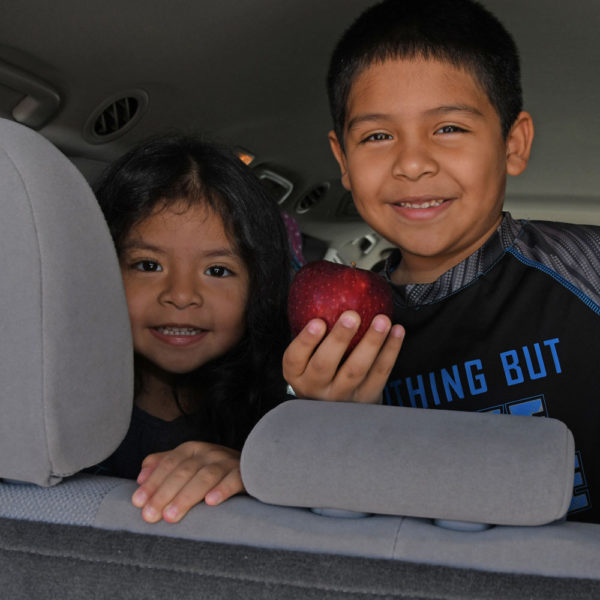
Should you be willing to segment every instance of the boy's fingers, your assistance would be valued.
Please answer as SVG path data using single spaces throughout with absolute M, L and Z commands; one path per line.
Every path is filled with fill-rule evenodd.
M 304 372 L 312 354 L 325 335 L 327 327 L 326 323 L 319 319 L 312 319 L 292 341 L 289 345 L 284 354 L 282 363 L 283 367 L 284 376 L 288 381 L 299 376 Z
M 382 391 L 395 364 L 404 340 L 405 332 L 404 328 L 400 325 L 394 325 L 391 329 L 387 337 L 384 345 L 378 355 L 367 376 L 357 391 L 355 400 L 359 402 L 380 402 Z
M 331 384 L 336 376 L 340 363 L 360 325 L 360 318 L 357 312 L 351 311 L 345 311 L 340 317 L 315 351 L 306 367 L 305 374 L 319 387 L 323 389 Z
M 364 383 L 378 359 L 392 326 L 390 319 L 385 315 L 376 315 L 361 340 L 339 369 L 332 386 L 332 400 L 349 400 L 367 402 L 373 402 L 376 400 L 359 393 Z

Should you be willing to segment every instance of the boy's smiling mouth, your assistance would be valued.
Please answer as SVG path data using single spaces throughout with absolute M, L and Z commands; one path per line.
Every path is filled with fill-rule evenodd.
M 452 197 L 443 197 L 435 195 L 424 195 L 420 196 L 408 196 L 398 199 L 393 200 L 390 204 L 395 213 L 402 219 L 411 222 L 428 222 L 437 219 L 441 214 L 446 212 L 456 198 Z

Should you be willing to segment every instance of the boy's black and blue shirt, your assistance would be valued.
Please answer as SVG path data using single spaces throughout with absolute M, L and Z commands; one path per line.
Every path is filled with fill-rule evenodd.
M 535 221 L 516 221 L 506 213 L 498 229 L 479 250 L 432 283 L 394 286 L 395 312 L 394 321 L 405 326 L 407 332 L 402 350 L 384 392 L 384 404 L 552 417 L 563 421 L 573 433 L 576 447 L 574 494 L 568 516 L 571 520 L 600 522 L 600 227 Z M 390 257 L 386 266 L 387 278 L 401 259 L 399 251 Z

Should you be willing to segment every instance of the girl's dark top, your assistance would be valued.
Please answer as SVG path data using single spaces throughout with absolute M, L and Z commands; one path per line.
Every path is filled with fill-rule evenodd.
M 108 475 L 132 479 L 136 479 L 140 471 L 142 462 L 149 454 L 171 450 L 186 441 L 199 440 L 217 443 L 210 428 L 206 427 L 202 428 L 201 424 L 187 416 L 183 416 L 171 421 L 165 421 L 146 412 L 134 405 L 128 432 L 115 453 L 92 470 L 97 474 Z

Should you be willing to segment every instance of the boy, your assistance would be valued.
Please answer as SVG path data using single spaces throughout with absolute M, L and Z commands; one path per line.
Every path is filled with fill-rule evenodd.
M 385 275 L 393 286 L 396 310 L 394 320 L 405 327 L 406 339 L 396 362 L 403 332 L 380 316 L 349 358 L 339 367 L 340 359 L 357 326 L 358 315 L 346 312 L 321 344 L 326 327 L 313 319 L 290 345 L 284 358 L 284 374 L 299 396 L 338 400 L 375 401 L 384 384 L 383 402 L 392 405 L 546 416 L 564 421 L 574 434 L 577 449 L 575 487 L 569 518 L 600 522 L 600 487 L 600 402 L 596 398 L 600 385 L 600 228 L 514 220 L 502 211 L 507 174 L 519 175 L 527 165 L 533 137 L 532 117 L 522 110 L 519 61 L 515 42 L 493 15 L 473 0 L 388 0 L 365 11 L 344 35 L 333 53 L 327 82 L 335 130 L 329 134 L 331 148 L 340 166 L 343 185 L 349 190 L 364 221 L 398 248 L 387 262 Z

